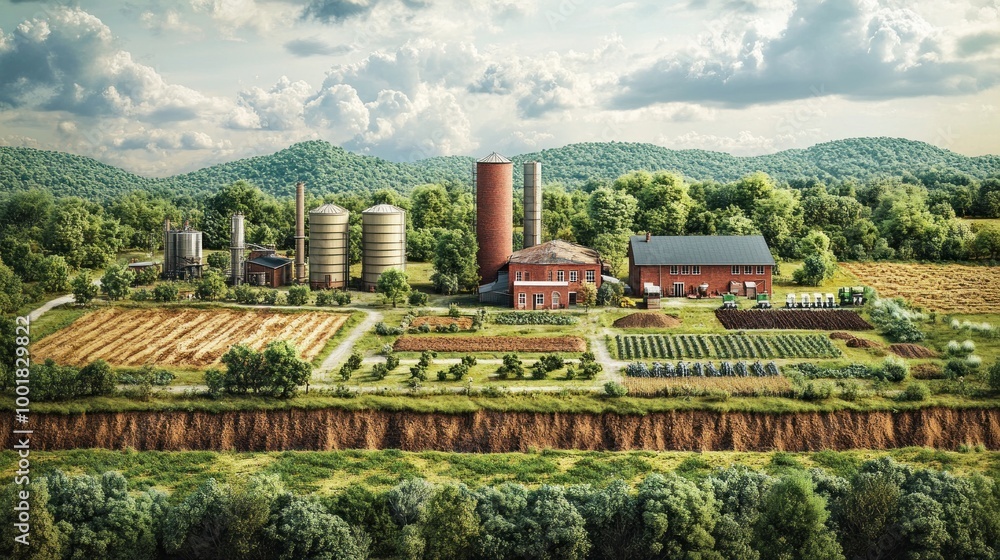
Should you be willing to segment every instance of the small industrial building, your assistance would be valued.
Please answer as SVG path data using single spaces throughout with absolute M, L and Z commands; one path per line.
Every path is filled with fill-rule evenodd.
M 514 252 L 509 258 L 506 265 L 507 287 L 514 309 L 560 309 L 577 304 L 577 292 L 584 283 L 593 284 L 595 289 L 600 287 L 603 263 L 597 251 L 580 245 L 560 240 L 554 240 Z
M 276 255 L 274 250 L 255 250 L 250 252 L 250 258 L 245 262 L 246 274 L 246 281 L 252 285 L 265 286 L 276 288 L 289 284 L 293 279 L 293 260 L 282 257 Z
M 644 296 L 647 291 L 666 297 L 707 297 L 730 293 L 752 297 L 760 293 L 770 293 L 775 262 L 763 236 L 655 236 L 647 235 L 631 236 L 628 250 L 629 266 L 629 284 L 635 296 Z

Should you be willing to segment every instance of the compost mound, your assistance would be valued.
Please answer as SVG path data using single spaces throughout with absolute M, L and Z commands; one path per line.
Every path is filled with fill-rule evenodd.
M 851 340 L 857 338 L 853 334 L 840 331 L 833 332 L 828 336 L 832 339 L 837 340 Z
M 899 356 L 906 358 L 936 358 L 939 356 L 937 352 L 920 345 L 908 343 L 899 343 L 890 345 L 890 351 Z
M 613 322 L 613 326 L 619 328 L 667 328 L 674 327 L 680 324 L 680 321 L 674 317 L 658 313 L 635 313 L 630 315 L 623 317 Z
M 878 348 L 882 346 L 878 342 L 863 338 L 855 337 L 847 340 L 846 345 L 853 348 Z

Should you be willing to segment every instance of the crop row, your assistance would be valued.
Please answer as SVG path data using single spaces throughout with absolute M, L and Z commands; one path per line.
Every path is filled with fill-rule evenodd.
M 716 310 L 716 316 L 725 328 L 731 330 L 762 329 L 825 330 L 872 330 L 872 325 L 865 321 L 857 312 L 848 310 L 792 310 L 780 309 L 778 310 Z
M 841 353 L 826 337 L 816 334 L 803 335 L 777 335 L 773 336 L 751 335 L 617 335 L 616 341 L 619 358 L 627 360 L 653 358 L 682 359 L 702 359 L 709 358 L 732 359 L 823 358 L 839 357 Z
M 763 364 L 759 361 L 749 364 L 743 360 L 734 363 L 726 361 L 720 362 L 718 367 L 712 362 L 703 363 L 699 362 L 692 363 L 680 361 L 675 365 L 669 362 L 654 362 L 649 365 L 639 362 L 630 363 L 625 369 L 625 376 L 630 377 L 663 378 L 676 377 L 771 377 L 780 375 L 779 370 L 773 361 Z
M 518 311 L 516 312 L 502 312 L 491 315 L 491 321 L 496 324 L 511 325 L 570 325 L 578 323 L 578 319 L 574 316 L 560 313 L 555 313 L 540 311 Z
M 460 336 L 444 337 L 414 336 L 406 335 L 397 339 L 394 345 L 394 350 L 399 351 L 421 352 L 427 350 L 439 352 L 586 352 L 586 341 L 582 338 L 573 336 L 555 337 L 517 337 L 495 336 Z

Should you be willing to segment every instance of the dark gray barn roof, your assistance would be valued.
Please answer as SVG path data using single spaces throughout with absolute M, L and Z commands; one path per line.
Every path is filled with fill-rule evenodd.
M 630 245 L 635 265 L 775 265 L 774 260 L 763 237 L 759 235 L 755 236 L 652 236 L 648 243 L 644 235 L 630 237 Z
M 274 256 L 262 256 L 250 260 L 247 262 L 273 269 L 281 268 L 288 265 L 293 264 L 292 260 Z

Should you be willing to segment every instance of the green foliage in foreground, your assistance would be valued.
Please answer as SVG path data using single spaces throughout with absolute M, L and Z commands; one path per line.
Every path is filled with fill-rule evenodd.
M 327 498 L 304 497 L 288 489 L 275 474 L 260 474 L 230 483 L 210 478 L 191 491 L 167 496 L 154 489 L 137 492 L 120 473 L 67 476 L 58 471 L 34 479 L 32 513 L 40 521 L 31 536 L 49 547 L 52 557 L 157 558 L 178 556 L 196 558 L 557 558 L 577 559 L 740 558 L 832 559 L 866 557 L 877 545 L 888 544 L 903 557 L 981 559 L 1000 558 L 1000 490 L 995 479 L 913 468 L 886 458 L 865 461 L 843 477 L 820 470 L 802 471 L 794 458 L 776 456 L 770 474 L 738 466 L 707 471 L 694 461 L 679 473 L 649 474 L 635 485 L 612 478 L 600 486 L 547 484 L 532 488 L 510 482 L 473 488 L 452 482 L 436 484 L 412 477 L 382 492 L 353 486 Z M 0 520 L 9 533 L 15 504 L 10 484 L 0 495 Z M 12 538 L 0 542 L 0 556 L 16 557 Z

